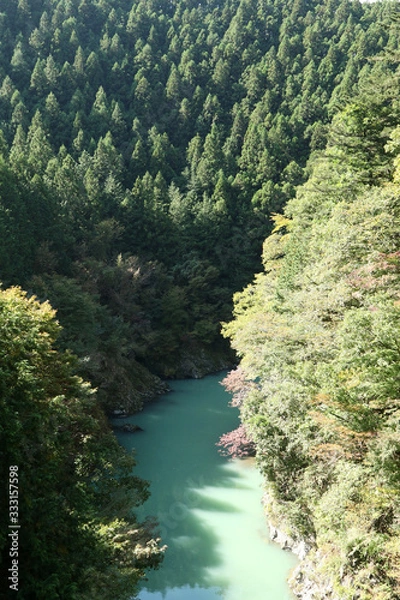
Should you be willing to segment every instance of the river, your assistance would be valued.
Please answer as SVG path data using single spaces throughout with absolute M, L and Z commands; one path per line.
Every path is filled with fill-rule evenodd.
M 213 375 L 200 380 L 184 380 L 171 383 L 172 392 L 145 407 L 142 412 L 122 421 L 137 424 L 144 431 L 133 433 L 118 433 L 119 440 L 129 450 L 135 447 L 138 464 L 136 474 L 150 481 L 151 498 L 138 511 L 139 519 L 151 514 L 159 520 L 162 541 L 169 546 L 162 566 L 158 571 L 150 571 L 138 597 L 143 600 L 289 600 L 293 598 L 286 582 L 290 569 L 296 565 L 296 558 L 269 541 L 267 528 L 261 503 L 262 492 L 261 477 L 255 467 L 253 459 L 229 460 L 219 454 L 216 444 L 220 435 L 238 426 L 238 411 L 228 406 L 230 397 L 220 384 L 221 375 Z

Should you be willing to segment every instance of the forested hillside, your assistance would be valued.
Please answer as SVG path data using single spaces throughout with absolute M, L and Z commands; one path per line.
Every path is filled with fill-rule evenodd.
M 390 63 L 379 63 L 359 87 L 359 93 L 345 109 L 335 115 L 329 131 L 327 148 L 310 162 L 310 178 L 287 205 L 283 214 L 274 216 L 275 230 L 265 241 L 263 253 L 264 271 L 242 292 L 235 296 L 235 320 L 224 327 L 241 357 L 240 369 L 229 376 L 226 385 L 235 391 L 244 424 L 244 435 L 256 446 L 258 463 L 268 482 L 268 511 L 271 522 L 297 541 L 305 539 L 311 550 L 294 584 L 298 591 L 311 583 L 313 598 L 394 600 L 400 598 L 400 345 L 400 248 L 400 152 L 399 55 Z M 225 438 L 225 447 L 236 449 L 238 435 Z
M 45 462 L 43 498 L 54 500 L 53 522 L 66 510 L 77 539 L 51 546 L 31 577 L 33 598 L 101 598 L 102 571 L 122 598 L 127 580 L 136 581 L 145 562 L 159 563 L 160 553 L 147 530 L 125 521 L 114 531 L 107 498 L 96 495 L 109 478 L 116 484 L 121 457 L 107 436 L 101 409 L 139 411 L 145 400 L 166 388 L 160 378 L 197 376 L 235 361 L 219 324 L 231 320 L 232 296 L 265 269 L 236 299 L 234 321 L 225 328 L 242 360 L 240 374 L 234 383 L 248 436 L 256 443 L 259 463 L 271 482 L 277 522 L 284 513 L 295 536 L 306 536 L 320 553 L 319 565 L 341 599 L 348 581 L 366 599 L 393 600 L 398 597 L 398 442 L 396 330 L 397 314 L 399 145 L 398 50 L 400 36 L 396 2 L 363 3 L 333 0 L 0 0 L 0 236 L 1 326 L 27 342 L 5 348 L 0 368 L 12 386 L 1 393 L 1 435 L 10 438 L 1 464 L 25 460 L 33 467 Z M 90 588 L 91 572 L 63 569 L 73 555 L 94 566 L 99 589 Z M 26 513 L 33 520 L 38 484 L 29 479 Z M 88 522 L 93 524 L 93 556 L 83 555 Z M 25 548 L 38 553 L 49 541 L 30 538 Z M 64 430 L 76 432 L 63 463 Z M 125 549 L 146 557 L 118 563 Z M 15 457 L 11 450 L 22 429 L 27 432 Z M 24 394 L 29 396 L 26 411 L 13 415 Z M 127 479 L 141 499 L 143 483 Z M 87 585 L 85 593 L 70 585 L 76 579 Z M 93 396 L 80 376 L 98 390 Z M 56 579 L 46 582 L 50 563 Z M 94 456 L 103 444 L 110 454 Z M 59 328 L 46 301 L 56 310 Z M 93 436 L 93 449 L 84 445 Z
M 82 371 L 100 390 L 104 402 L 131 408 L 140 407 L 147 390 L 158 388 L 149 371 L 162 376 L 193 375 L 226 364 L 227 347 L 221 342 L 219 322 L 230 317 L 232 293 L 242 288 L 260 268 L 261 244 L 271 227 L 270 213 L 278 210 L 293 196 L 295 187 L 304 180 L 304 168 L 311 152 L 324 147 L 327 123 L 355 88 L 360 75 L 372 68 L 368 57 L 397 46 L 398 36 L 391 20 L 391 4 L 364 5 L 342 1 L 231 0 L 226 2 L 90 0 L 65 1 L 8 0 L 0 2 L 0 98 L 1 152 L 0 275 L 3 285 L 20 284 L 53 304 L 64 327 L 61 343 L 80 356 Z

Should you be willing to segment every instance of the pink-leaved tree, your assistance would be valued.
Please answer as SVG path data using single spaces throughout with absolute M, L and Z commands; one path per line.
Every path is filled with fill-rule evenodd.
M 255 455 L 255 445 L 248 436 L 245 425 L 241 424 L 238 428 L 221 436 L 216 445 L 220 448 L 220 453 L 231 458 L 242 458 Z M 232 393 L 231 407 L 240 407 L 252 386 L 252 382 L 246 381 L 244 371 L 240 367 L 230 372 L 221 382 L 228 392 Z

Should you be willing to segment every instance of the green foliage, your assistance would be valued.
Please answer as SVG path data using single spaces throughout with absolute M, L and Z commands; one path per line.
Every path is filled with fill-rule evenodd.
M 376 89 L 368 98 L 363 90 L 332 122 L 326 151 L 311 161 L 309 179 L 287 206 L 283 215 L 274 216 L 275 230 L 265 243 L 263 257 L 264 270 L 235 300 L 234 320 L 223 328 L 239 354 L 245 384 L 241 405 L 241 417 L 252 440 L 256 443 L 258 463 L 266 476 L 273 506 L 269 509 L 274 519 L 284 519 L 294 536 L 306 537 L 319 550 L 313 566 L 317 577 L 332 582 L 337 597 L 387 600 L 399 597 L 399 423 L 399 292 L 399 190 L 397 178 L 397 155 L 398 103 L 391 91 L 397 80 L 397 74 L 379 81 L 380 69 L 367 78 L 367 90 Z
M 0 357 L 1 382 L 0 399 L 1 424 L 1 480 L 8 481 L 10 464 L 18 467 L 20 495 L 19 500 L 20 529 L 19 558 L 21 580 L 19 594 L 21 598 L 69 598 L 74 599 L 91 597 L 100 580 L 115 597 L 128 597 L 146 566 L 157 566 L 163 554 L 146 526 L 137 523 L 130 510 L 147 498 L 147 484 L 133 475 L 134 460 L 124 453 L 107 427 L 92 388 L 75 375 L 75 361 L 70 354 L 57 352 L 53 347 L 60 330 L 49 303 L 40 304 L 34 297 L 30 298 L 17 287 L 0 292 L 0 331 L 2 342 Z M 9 563 L 9 539 L 3 534 L 0 541 L 2 575 L 6 582 Z M 7 497 L 5 493 L 1 497 L 2 532 L 6 532 L 8 523 Z M 122 539 L 127 555 L 120 557 Z
M 128 12 L 123 0 L 83 2 L 77 8 L 62 0 L 31 9 L 12 3 L 4 8 L 3 42 L 1 54 L 0 122 L 8 144 L 12 145 L 11 168 L 30 181 L 46 172 L 46 189 L 60 205 L 69 239 L 60 244 L 70 256 L 100 220 L 116 218 L 125 231 L 115 252 L 138 253 L 172 266 L 178 257 L 196 251 L 200 260 L 210 260 L 220 271 L 229 291 L 225 300 L 248 281 L 249 273 L 259 269 L 259 248 L 270 227 L 267 213 L 281 209 L 284 202 L 294 195 L 294 187 L 302 181 L 302 171 L 311 150 L 323 147 L 323 128 L 364 71 L 370 69 L 368 59 L 390 44 L 393 53 L 396 49 L 396 25 L 385 5 L 343 5 L 337 0 L 328 6 L 316 0 L 300 10 L 296 2 L 234 2 L 189 6 L 180 1 L 168 7 L 136 0 Z M 372 119 L 365 106 L 338 120 L 335 135 L 354 139 Z M 140 187 L 147 173 L 180 190 L 182 218 L 177 222 L 169 212 L 170 200 L 159 185 Z M 372 166 L 371 159 L 378 156 L 386 141 L 377 130 L 373 147 L 366 148 L 365 173 L 386 167 L 387 163 Z M 140 196 L 148 194 L 152 200 L 147 204 L 137 199 L 134 213 L 124 210 L 127 188 Z M 215 240 L 204 238 L 204 228 L 216 228 L 216 238 L 223 238 L 226 254 L 221 247 L 209 255 Z M 385 59 L 375 63 L 383 78 L 391 68 Z M 211 213 L 209 222 L 193 219 L 201 211 Z M 46 167 L 57 155 L 59 164 L 50 171 Z M 237 262 L 234 248 L 241 246 L 242 260 Z M 387 106 L 382 105 L 381 122 L 386 120 Z M 215 308 L 215 322 L 223 317 Z M 364 88 L 366 98 L 375 92 Z M 152 215 L 154 205 L 163 208 Z M 225 183 L 221 194 L 221 173 Z M 34 193 L 38 195 L 37 178 Z
M 242 408 L 247 430 L 258 444 L 260 465 L 299 531 L 322 537 L 329 529 L 316 516 L 319 502 L 331 487 L 342 494 L 335 464 L 341 460 L 349 473 L 361 464 L 368 472 L 359 496 L 375 511 L 367 486 L 373 474 L 380 481 L 390 505 L 397 495 L 398 437 L 396 421 L 398 247 L 399 115 L 398 90 L 398 25 L 390 2 L 243 0 L 168 3 L 136 0 L 128 7 L 124 0 L 34 1 L 5 2 L 0 17 L 0 277 L 5 284 L 20 284 L 53 304 L 63 327 L 56 348 L 76 352 L 78 371 L 98 389 L 96 400 L 106 408 L 139 409 L 146 395 L 163 387 L 154 373 L 165 376 L 184 374 L 187 355 L 227 356 L 227 347 L 220 339 L 220 321 L 230 319 L 232 293 L 247 285 L 252 273 L 265 269 L 235 300 L 235 320 L 225 328 L 243 362 L 247 377 L 257 382 Z M 364 538 L 361 524 L 352 544 L 341 541 L 333 565 L 352 552 L 364 558 L 391 544 L 380 537 Z M 93 529 L 96 546 L 118 540 L 119 552 L 136 534 L 118 518 Z M 125 582 L 116 569 L 100 569 L 93 558 L 92 597 L 103 598 L 106 578 L 123 594 Z M 45 585 L 48 599 L 61 584 L 57 576 Z M 393 571 L 395 547 L 387 551 L 388 574 Z M 392 583 L 375 574 L 380 585 L 377 594 Z M 91 398 L 78 395 L 83 407 Z M 64 587 L 65 598 L 76 593 Z M 337 544 L 327 535 L 327 547 Z

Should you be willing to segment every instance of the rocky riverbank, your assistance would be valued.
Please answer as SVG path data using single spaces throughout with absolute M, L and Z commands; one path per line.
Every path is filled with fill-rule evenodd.
M 276 502 L 268 493 L 264 493 L 263 502 L 269 527 L 269 532 L 271 540 L 276 543 L 284 550 L 295 554 L 299 559 L 299 564 L 295 567 L 291 573 L 288 581 L 291 589 L 298 600 L 341 600 L 334 592 L 332 583 L 329 577 L 323 576 L 323 568 L 321 568 L 326 558 L 321 550 L 317 549 L 314 539 L 303 539 L 299 534 L 293 534 L 293 528 L 280 517 L 280 522 L 276 525 L 277 513 Z
M 321 564 L 324 560 L 323 553 L 304 540 L 295 540 L 272 525 L 270 527 L 270 534 L 271 540 L 278 544 L 283 549 L 291 552 L 298 556 L 300 563 L 292 572 L 288 581 L 291 589 L 298 600 L 340 600 L 340 598 L 334 593 L 332 583 L 328 578 L 323 578 L 320 573 Z

